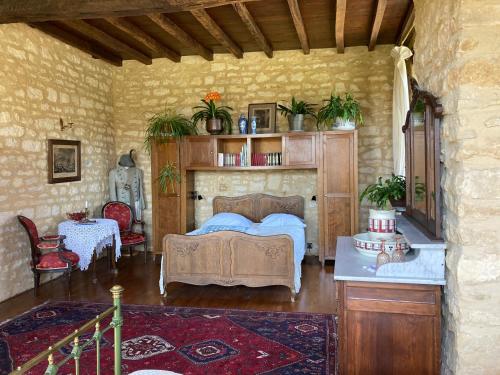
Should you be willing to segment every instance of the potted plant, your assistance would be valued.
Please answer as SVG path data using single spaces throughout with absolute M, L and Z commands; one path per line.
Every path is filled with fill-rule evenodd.
M 203 104 L 199 106 L 195 106 L 193 109 L 198 110 L 192 115 L 192 120 L 195 126 L 202 120 L 206 120 L 206 129 L 209 134 L 215 135 L 220 134 L 225 130 L 230 135 L 232 131 L 232 119 L 229 112 L 233 108 L 226 106 L 217 106 L 215 102 L 220 101 L 222 96 L 219 93 L 214 91 L 207 94 L 201 101 Z
M 324 100 L 325 104 L 318 112 L 317 119 L 317 127 L 319 131 L 319 125 L 324 124 L 331 124 L 331 128 L 335 123 L 336 119 L 340 116 L 343 102 L 340 96 L 331 94 L 329 99 Z
M 282 105 L 278 105 L 278 110 L 282 116 L 287 117 L 290 131 L 304 131 L 304 120 L 306 116 L 310 116 L 316 118 L 316 115 L 313 108 L 314 105 L 303 101 L 298 101 L 292 96 L 291 104 L 290 106 Z
M 182 138 L 183 136 L 197 134 L 196 126 L 186 117 L 169 109 L 167 109 L 154 115 L 148 120 L 148 126 L 145 132 L 144 146 L 148 154 L 151 154 L 151 151 L 153 143 L 161 144 L 167 142 L 168 139 L 173 138 Z M 171 184 L 172 188 L 174 183 L 180 181 L 180 175 L 177 171 L 175 165 L 172 163 L 168 163 L 160 172 L 159 178 L 158 178 L 162 191 L 166 191 L 169 183 Z
M 343 99 L 338 95 L 331 95 L 330 99 L 325 100 L 326 104 L 318 111 L 318 124 L 325 123 L 334 122 L 335 124 L 334 128 L 340 130 L 355 130 L 356 125 L 360 126 L 364 124 L 364 122 L 359 103 L 354 99 L 350 93 L 346 93 Z
M 368 185 L 361 195 L 360 202 L 365 198 L 376 206 L 376 209 L 369 209 L 369 226 L 370 236 L 374 239 L 392 239 L 395 233 L 395 211 L 392 207 L 391 200 L 397 201 L 402 199 L 406 193 L 406 185 L 401 183 L 404 179 L 404 177 L 392 175 L 392 177 L 385 180 L 381 177 L 378 178 L 377 183 Z

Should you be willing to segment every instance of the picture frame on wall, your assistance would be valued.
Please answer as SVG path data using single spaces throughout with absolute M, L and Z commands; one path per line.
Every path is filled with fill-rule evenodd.
M 254 115 L 257 119 L 257 133 L 276 133 L 276 113 L 277 103 L 257 103 L 255 104 L 249 104 L 248 109 L 248 120 L 250 125 L 251 119 Z
M 75 181 L 81 181 L 81 145 L 80 141 L 71 140 L 49 139 L 48 142 L 48 183 L 51 184 Z

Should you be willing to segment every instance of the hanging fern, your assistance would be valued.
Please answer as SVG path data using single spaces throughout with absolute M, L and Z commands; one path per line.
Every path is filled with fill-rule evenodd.
M 158 179 L 161 191 L 164 192 L 168 192 L 170 187 L 173 194 L 175 191 L 175 184 L 181 182 L 181 177 L 174 163 L 168 162 L 160 171 Z

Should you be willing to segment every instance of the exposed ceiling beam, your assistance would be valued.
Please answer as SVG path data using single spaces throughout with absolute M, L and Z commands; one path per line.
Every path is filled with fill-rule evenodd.
M 409 7 L 404 20 L 400 29 L 397 40 L 397 45 L 403 45 L 408 38 L 414 28 L 414 24 L 415 16 L 413 3 L 410 3 Z
M 199 9 L 191 11 L 192 14 L 203 27 L 222 45 L 237 58 L 243 58 L 243 51 L 226 33 L 212 18 L 205 9 Z
M 298 0 L 287 0 L 293 21 L 302 49 L 305 54 L 309 54 L 310 50 L 309 43 L 307 35 L 302 17 L 298 3 Z
M 180 54 L 159 42 L 134 24 L 124 19 L 120 18 L 106 18 L 107 22 L 143 45 L 147 48 L 165 57 L 166 57 L 175 62 L 179 62 L 181 58 Z
M 337 52 L 340 53 L 344 53 L 344 29 L 346 10 L 346 0 L 336 0 L 336 7 L 335 30 L 335 36 Z
M 44 22 L 42 23 L 30 23 L 29 25 L 59 40 L 95 57 L 116 66 L 122 66 L 122 58 L 116 55 L 111 52 L 100 47 L 96 44 L 83 39 L 51 23 Z
M 166 16 L 159 14 L 149 14 L 148 18 L 164 31 L 166 32 L 183 44 L 196 50 L 198 54 L 204 58 L 209 61 L 213 61 L 213 53 L 208 49 L 202 45 L 195 39 L 187 33 Z
M 385 11 L 387 3 L 387 0 L 378 0 L 376 11 L 374 19 L 368 48 L 369 51 L 372 51 L 375 47 L 380 29 L 382 21 Z
M 83 20 L 73 20 L 71 21 L 63 21 L 64 25 L 85 35 L 110 49 L 127 55 L 134 59 L 148 65 L 152 63 L 152 59 L 148 56 L 113 37 Z
M 55 21 L 59 20 L 78 19 L 91 19 L 111 17 L 119 17 L 144 15 L 152 13 L 172 13 L 232 4 L 238 1 L 255 1 L 253 0 L 135 0 L 133 1 L 127 0 L 10 0 L 2 0 L 0 3 L 0 23 L 29 22 Z
M 235 10 L 239 15 L 253 37 L 268 57 L 271 58 L 273 57 L 273 50 L 270 44 L 265 37 L 249 11 L 245 4 L 241 3 L 234 3 L 233 6 Z

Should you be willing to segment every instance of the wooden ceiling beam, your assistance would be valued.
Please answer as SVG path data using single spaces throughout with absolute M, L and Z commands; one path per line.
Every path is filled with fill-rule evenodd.
M 248 29 L 250 33 L 268 57 L 271 58 L 273 57 L 273 50 L 270 44 L 255 21 L 245 4 L 239 2 L 233 4 L 233 7 L 240 17 Z
M 63 24 L 70 28 L 83 34 L 112 50 L 128 55 L 132 58 L 141 62 L 149 66 L 152 62 L 150 57 L 124 43 L 83 20 L 73 20 L 71 21 L 64 21 Z
M 396 40 L 397 45 L 402 45 L 405 43 L 409 36 L 412 32 L 414 28 L 415 15 L 413 3 L 410 3 L 409 7 L 404 20 L 400 28 L 400 32 L 398 34 L 397 42 Z
M 191 13 L 204 28 L 223 46 L 237 58 L 243 58 L 243 51 L 227 34 L 213 19 L 208 13 L 205 9 L 192 10 Z
M 83 39 L 51 23 L 45 22 L 41 23 L 29 23 L 30 26 L 39 30 L 57 39 L 66 44 L 68 44 L 82 51 L 91 55 L 92 57 L 100 59 L 116 66 L 122 66 L 122 58 L 105 49 L 100 47 L 96 44 Z
M 120 18 L 106 18 L 105 20 L 110 24 L 119 30 L 132 38 L 150 50 L 154 51 L 159 54 L 170 59 L 175 62 L 180 62 L 181 58 L 180 54 L 159 42 L 134 24 L 124 19 Z
M 0 3 L 0 23 L 29 22 L 55 21 L 75 19 L 91 19 L 113 17 L 120 17 L 145 15 L 153 13 L 171 13 L 194 10 L 233 4 L 237 1 L 256 1 L 254 0 L 135 0 L 133 1 L 127 0 L 17 0 L 2 0 Z
M 198 54 L 204 58 L 209 61 L 213 61 L 213 52 L 208 49 L 187 33 L 177 25 L 169 18 L 161 14 L 149 14 L 148 18 L 164 31 L 166 32 L 183 44 L 196 50 Z
M 345 44 L 344 43 L 344 30 L 346 10 L 346 0 L 336 0 L 336 7 L 335 30 L 335 36 L 337 52 L 340 53 L 344 53 Z
M 310 52 L 309 42 L 308 39 L 303 20 L 298 3 L 298 0 L 287 0 L 291 14 L 294 25 L 304 54 L 309 54 Z
M 378 36 L 387 4 L 387 0 L 378 0 L 374 19 L 369 43 L 368 50 L 371 51 L 375 48 Z

